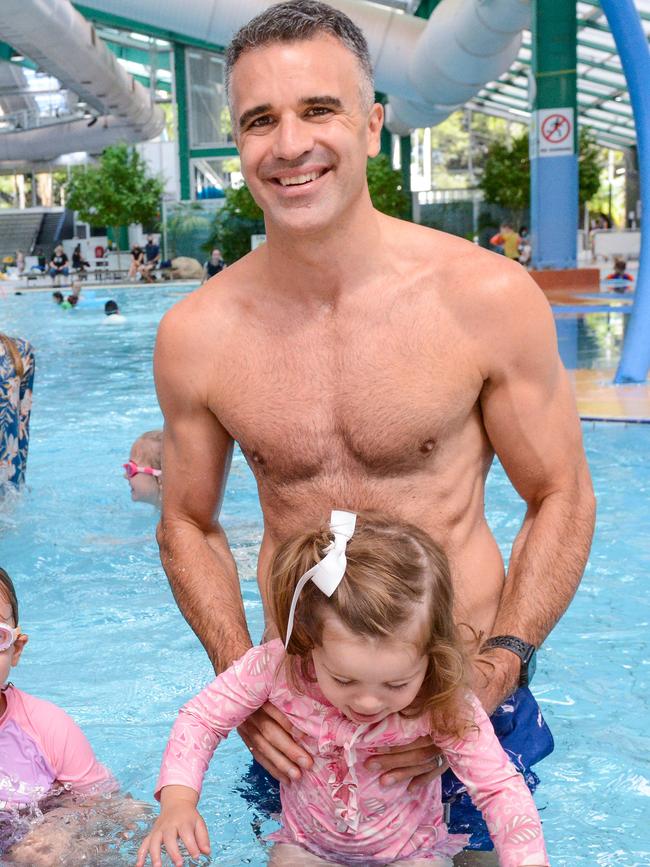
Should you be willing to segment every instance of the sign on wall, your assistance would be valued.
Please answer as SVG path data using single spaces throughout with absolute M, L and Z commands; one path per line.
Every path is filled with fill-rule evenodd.
M 531 156 L 548 157 L 574 155 L 574 108 L 554 108 L 535 111 L 534 134 L 531 140 Z

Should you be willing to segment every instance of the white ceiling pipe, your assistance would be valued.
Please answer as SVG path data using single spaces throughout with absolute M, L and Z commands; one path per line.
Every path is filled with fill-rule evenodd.
M 506 71 L 516 55 L 520 31 L 529 23 L 529 0 L 442 0 L 428 21 L 400 13 L 395 9 L 360 0 L 330 0 L 331 4 L 348 14 L 362 29 L 367 39 L 375 71 L 377 89 L 387 93 L 391 99 L 393 123 L 400 130 L 438 123 L 477 92 L 481 86 Z M 85 0 L 85 6 L 145 24 L 155 21 L 158 27 L 211 44 L 226 46 L 238 28 L 273 3 L 264 0 L 163 0 Z
M 23 111 L 34 111 L 37 107 L 34 98 L 28 92 L 29 86 L 22 67 L 15 63 L 8 61 L 0 61 L 0 107 L 5 115 Z M 24 91 L 21 93 L 7 94 L 2 92 L 4 88 Z
M 440 105 L 459 105 L 473 97 L 486 82 L 493 80 L 507 70 L 517 55 L 522 37 L 522 31 L 530 24 L 530 0 L 444 0 L 434 10 L 410 60 L 409 75 L 422 100 Z
M 151 94 L 130 76 L 96 34 L 92 25 L 66 0 L 2 0 L 2 16 L 0 20 L 0 37 L 56 78 L 102 115 L 114 117 L 107 126 L 114 129 L 119 122 L 126 129 L 122 138 L 131 141 L 147 140 L 159 134 L 164 126 L 164 113 L 152 100 Z M 59 153 L 67 152 L 60 148 Z M 75 146 L 71 150 L 81 149 Z
M 69 121 L 63 121 L 19 131 L 4 132 L 0 134 L 0 162 L 4 162 L 47 161 L 54 159 L 62 154 L 85 151 L 92 154 L 100 153 L 107 146 L 121 142 L 134 143 L 142 140 L 133 127 L 125 123 L 124 119 L 111 116 L 102 116 L 89 128 L 89 119 L 85 118 Z

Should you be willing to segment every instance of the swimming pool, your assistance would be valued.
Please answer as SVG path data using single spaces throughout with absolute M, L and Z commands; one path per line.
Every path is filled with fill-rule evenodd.
M 38 353 L 27 488 L 18 501 L 0 512 L 0 562 L 17 581 L 24 625 L 31 638 L 15 677 L 18 686 L 64 706 L 84 728 L 100 757 L 134 795 L 150 800 L 163 747 L 179 705 L 209 679 L 211 670 L 204 652 L 178 612 L 158 560 L 153 534 L 156 517 L 150 506 L 132 504 L 120 468 L 136 435 L 160 424 L 151 375 L 151 351 L 159 316 L 187 289 L 168 285 L 114 292 L 129 321 L 123 328 L 103 328 L 100 309 L 58 310 L 46 292 L 0 298 L 2 329 L 31 339 Z M 599 501 L 598 529 L 587 572 L 573 605 L 541 651 L 534 689 L 556 737 L 556 752 L 541 767 L 542 784 L 537 793 L 553 867 L 646 867 L 650 862 L 650 737 L 646 730 L 650 707 L 650 539 L 647 522 L 650 487 L 650 426 L 587 425 L 584 434 Z M 260 838 L 276 827 L 273 821 L 246 801 L 248 754 L 235 735 L 218 749 L 204 789 L 202 808 L 211 832 L 214 863 L 235 867 L 267 863 Z M 241 455 L 235 455 L 222 517 L 239 565 L 246 608 L 254 640 L 261 636 L 262 614 L 254 574 L 262 523 L 253 480 Z M 488 514 L 505 555 L 519 524 L 523 511 L 500 468 L 495 468 L 488 483 Z M 590 345 L 576 344 L 581 359 L 588 357 Z M 125 843 L 123 864 L 132 864 L 129 848 Z

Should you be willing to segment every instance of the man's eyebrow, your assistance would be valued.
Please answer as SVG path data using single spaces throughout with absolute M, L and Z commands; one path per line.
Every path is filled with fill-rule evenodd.
M 339 98 L 328 95 L 321 96 L 314 96 L 301 98 L 299 102 L 303 105 L 317 105 L 328 106 L 334 108 L 343 108 L 343 104 Z
M 254 107 L 244 112 L 240 117 L 238 123 L 240 129 L 242 129 L 248 121 L 257 116 L 265 113 L 271 110 L 272 107 L 270 103 L 266 103 Z

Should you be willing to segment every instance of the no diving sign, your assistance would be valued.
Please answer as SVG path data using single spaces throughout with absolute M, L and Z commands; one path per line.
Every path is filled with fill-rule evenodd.
M 544 157 L 570 155 L 574 154 L 574 108 L 541 109 L 536 112 L 536 132 L 537 156 Z

